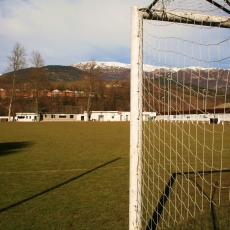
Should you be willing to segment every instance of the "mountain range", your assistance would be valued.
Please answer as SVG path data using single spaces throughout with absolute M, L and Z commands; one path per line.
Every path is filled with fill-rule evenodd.
M 168 76 L 176 81 L 180 82 L 184 82 L 185 84 L 189 84 L 198 85 L 205 88 L 215 88 L 216 86 L 219 88 L 230 87 L 230 71 L 222 69 L 216 68 L 205 68 L 194 66 L 183 68 L 175 68 L 161 67 L 149 65 L 143 65 L 143 70 L 148 77 L 153 78 L 158 78 L 162 76 Z M 130 79 L 130 71 L 131 65 L 117 62 L 95 62 L 95 66 L 101 69 L 102 78 L 105 80 L 126 80 Z M 69 65 L 85 71 L 85 68 L 88 64 L 88 62 L 82 62 L 78 63 Z

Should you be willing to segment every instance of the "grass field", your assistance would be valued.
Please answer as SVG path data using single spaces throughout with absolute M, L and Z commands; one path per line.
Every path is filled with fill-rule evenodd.
M 156 224 L 161 229 L 190 229 L 206 229 L 214 229 L 229 230 L 230 228 L 230 163 L 230 143 L 229 139 L 230 133 L 230 128 L 229 124 L 221 125 L 217 125 L 198 123 L 200 124 L 192 123 L 158 122 L 152 123 L 146 122 L 144 125 L 143 150 L 144 160 L 142 161 L 143 175 L 142 187 L 143 207 L 143 221 L 145 226 L 149 223 L 150 217 L 154 220 L 151 224 L 155 228 Z
M 40 229 L 128 229 L 128 205 L 129 149 L 129 123 L 98 123 L 94 122 L 72 123 L 60 123 L 0 123 L 0 182 L 0 229 Z
M 32 229 L 117 229 L 121 230 L 128 229 L 129 175 L 129 122 L 70 122 L 10 123 L 2 123 L 0 125 L 0 195 L 0 229 Z M 186 172 L 196 169 L 200 171 L 203 167 L 201 160 L 205 160 L 205 170 L 209 170 L 208 164 L 220 167 L 219 151 L 222 147 L 226 150 L 221 152 L 223 160 L 222 164 L 225 169 L 230 167 L 230 159 L 229 154 L 230 144 L 229 140 L 230 132 L 230 127 L 226 126 L 223 134 L 223 125 L 216 125 L 214 138 L 212 134 L 213 126 L 205 124 L 205 130 L 202 124 L 198 126 L 187 124 L 174 125 L 170 123 L 150 123 L 150 130 L 146 129 L 143 140 L 146 145 L 146 149 L 149 154 L 146 169 L 146 185 L 154 181 L 157 187 L 143 186 L 151 199 L 147 200 L 147 196 L 143 199 L 146 203 L 152 200 L 156 200 L 150 206 L 146 221 L 148 222 L 170 178 L 174 181 L 170 197 L 164 208 L 161 220 L 183 216 L 198 210 L 201 203 L 200 196 L 210 190 L 209 181 L 218 182 L 220 173 L 213 175 L 211 180 L 210 174 L 181 174 L 181 171 Z M 222 184 L 226 189 L 221 192 L 223 211 L 214 214 L 218 217 L 226 213 L 221 223 L 228 229 L 230 225 L 229 189 L 230 183 L 229 177 L 230 171 L 222 173 Z M 187 229 L 211 229 L 203 226 L 207 225 L 213 227 L 210 210 L 210 202 L 206 202 L 208 216 L 204 222 L 204 215 L 200 215 L 198 220 L 190 217 L 187 222 L 183 220 L 177 222 Z M 176 215 L 170 210 L 175 201 L 178 206 Z M 218 204 L 218 189 L 212 197 Z M 198 189 L 202 183 L 202 177 L 206 182 L 202 190 Z M 214 146 L 214 152 L 210 150 Z

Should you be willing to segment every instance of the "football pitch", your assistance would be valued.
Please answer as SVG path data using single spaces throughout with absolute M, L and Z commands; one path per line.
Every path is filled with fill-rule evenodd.
M 129 153 L 129 122 L 119 123 L 75 122 L 62 122 L 48 123 L 0 123 L 0 162 L 0 229 L 99 229 L 128 229 Z
M 0 229 L 85 229 L 128 229 L 129 203 L 129 134 L 130 122 L 56 122 L 22 123 L 17 122 L 7 123 L 1 122 L 0 127 L 0 182 Z M 222 153 L 225 157 L 224 165 L 229 167 L 230 163 L 229 151 L 230 145 L 229 141 L 230 127 L 227 127 L 224 140 L 226 151 Z M 167 130 L 171 127 L 166 123 L 162 123 L 160 130 L 155 130 L 158 135 L 163 134 L 164 142 L 171 142 L 171 148 L 177 143 L 163 130 Z M 170 161 L 174 162 L 182 153 L 183 148 L 180 144 L 181 136 L 178 130 L 178 143 L 177 150 L 181 149 L 181 153 L 171 154 Z M 163 161 L 167 167 L 167 162 L 165 156 L 161 159 L 158 155 L 158 159 L 148 162 L 152 165 Z M 205 134 L 201 131 L 190 129 L 191 138 L 196 131 L 200 141 Z M 229 184 L 229 172 L 224 177 L 223 183 Z M 221 139 L 215 138 L 215 149 L 221 144 Z M 208 164 L 214 160 L 206 156 L 204 161 Z M 160 183 L 159 187 L 163 193 L 165 184 Z M 152 139 L 152 134 L 148 132 L 146 139 Z M 189 148 L 196 148 L 195 141 Z M 215 129 L 222 129 L 221 125 L 217 125 Z M 170 179 L 170 174 L 167 175 L 166 181 Z M 226 205 L 229 197 L 226 193 Z M 171 172 L 177 173 L 177 168 Z M 172 134 L 177 130 L 171 129 Z M 155 145 L 162 144 L 155 141 Z M 210 139 L 207 133 L 206 140 Z M 178 174 L 178 182 L 180 179 L 180 174 Z M 184 125 L 185 131 L 188 126 Z M 207 125 L 211 130 L 212 126 Z M 189 160 L 193 160 L 191 155 Z M 165 152 L 169 152 L 166 148 Z

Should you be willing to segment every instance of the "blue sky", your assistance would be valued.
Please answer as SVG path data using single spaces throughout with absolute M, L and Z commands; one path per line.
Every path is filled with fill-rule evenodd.
M 0 73 L 7 69 L 7 55 L 9 55 L 16 41 L 22 44 L 25 48 L 29 57 L 33 49 L 39 51 L 42 55 L 47 65 L 67 65 L 78 62 L 94 59 L 100 61 L 118 61 L 128 63 L 130 62 L 130 35 L 131 7 L 135 5 L 143 6 L 147 6 L 152 2 L 148 0 L 70 0 L 0 0 Z
M 153 0 L 0 0 L 0 73 L 2 73 L 8 68 L 7 55 L 10 55 L 12 49 L 16 41 L 22 44 L 26 48 L 28 60 L 33 49 L 41 53 L 45 61 L 46 65 L 68 65 L 73 63 L 87 61 L 93 59 L 100 61 L 114 61 L 126 63 L 130 63 L 130 38 L 131 16 L 131 7 L 136 5 L 147 7 Z M 192 2 L 199 2 L 202 0 L 193 0 Z M 230 46 L 227 46 L 228 51 Z

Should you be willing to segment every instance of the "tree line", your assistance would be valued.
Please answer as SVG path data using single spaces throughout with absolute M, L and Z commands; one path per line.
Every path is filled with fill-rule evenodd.
M 10 119 L 12 111 L 13 101 L 14 103 L 15 90 L 16 82 L 17 84 L 18 72 L 19 70 L 27 67 L 26 50 L 24 46 L 18 42 L 16 42 L 12 50 L 10 55 L 7 56 L 8 62 L 8 64 L 7 71 L 12 72 L 12 80 L 9 99 L 8 104 L 0 104 L 2 106 L 8 111 L 8 121 L 12 120 Z M 38 85 L 39 79 L 42 73 L 40 67 L 44 66 L 45 62 L 41 54 L 37 51 L 33 50 L 31 53 L 31 57 L 30 57 L 29 61 L 33 67 L 33 73 L 31 76 L 31 81 L 33 81 L 35 93 L 36 92 L 38 92 Z M 35 111 L 38 115 L 38 94 L 36 93 L 35 96 Z
M 88 114 L 88 118 L 90 118 L 91 111 L 96 110 L 100 110 L 104 111 L 115 110 L 129 111 L 130 92 L 129 85 L 130 87 L 129 81 L 116 82 L 115 86 L 107 87 L 105 82 L 101 76 L 101 69 L 97 67 L 94 60 L 87 63 L 84 67 L 83 79 L 81 81 L 69 83 L 65 82 L 58 83 L 47 81 L 47 77 L 46 68 L 44 68 L 45 62 L 40 52 L 33 50 L 30 55 L 29 59 L 27 59 L 26 48 L 18 42 L 16 42 L 9 56 L 7 56 L 8 62 L 7 72 L 11 72 L 11 82 L 9 86 L 10 95 L 5 98 L 0 98 L 0 115 L 5 115 L 7 110 L 9 120 L 12 115 L 14 116 L 16 112 L 35 112 L 39 118 L 38 114 L 42 112 L 64 112 L 62 111 L 71 112 L 73 111 L 79 113 L 86 111 Z M 64 90 L 71 89 L 82 90 L 86 93 L 84 97 L 72 97 L 70 98 L 66 96 L 60 97 L 53 97 L 49 98 L 44 96 L 39 96 L 39 90 L 48 88 Z M 15 97 L 15 90 L 19 88 L 25 88 L 25 84 L 34 92 L 32 98 Z M 23 83 L 20 81 L 19 74 L 21 69 L 27 68 L 29 62 L 30 63 L 31 69 L 28 83 Z

